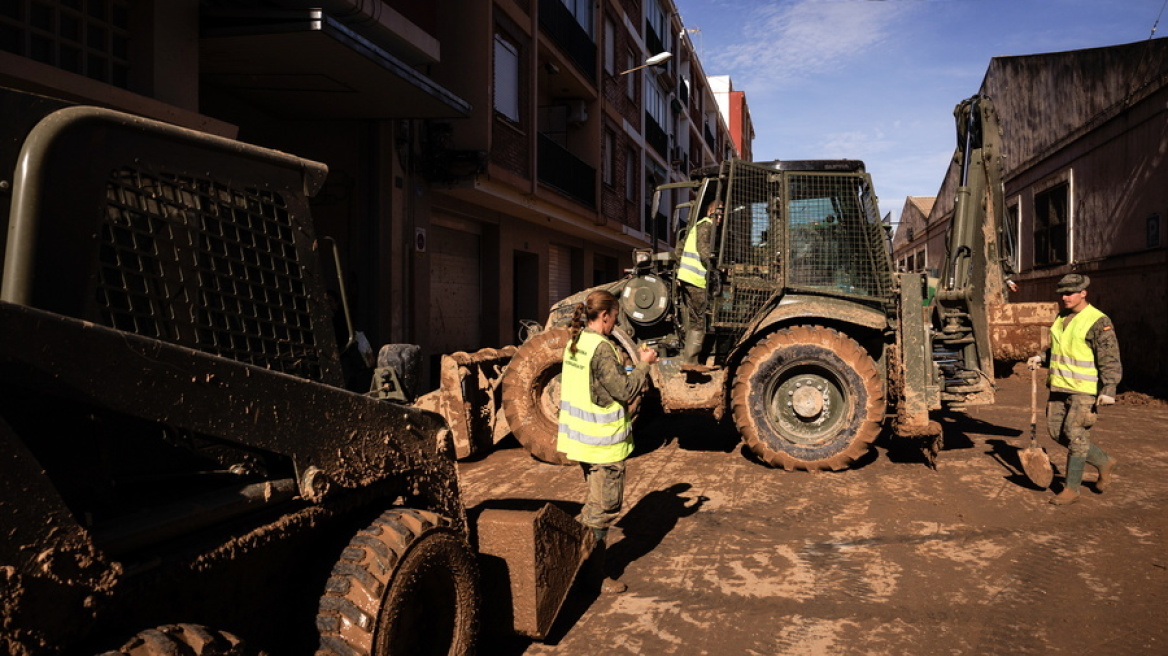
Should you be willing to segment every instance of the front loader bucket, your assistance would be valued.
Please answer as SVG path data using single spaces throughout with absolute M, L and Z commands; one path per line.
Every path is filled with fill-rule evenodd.
M 455 458 L 464 459 L 496 444 L 511 432 L 502 409 L 501 381 L 503 372 L 517 349 L 514 345 L 497 349 L 483 349 L 473 353 L 459 352 L 441 356 L 439 388 L 420 397 L 415 401 L 414 406 L 441 414 L 450 426 Z
M 1058 304 L 1053 302 L 1031 302 L 1024 303 L 986 304 L 993 348 L 993 359 L 1005 361 L 1022 361 L 1033 355 L 1040 353 L 1049 347 L 1049 326 L 1058 312 Z
M 538 510 L 486 509 L 480 513 L 476 525 L 484 598 L 498 600 L 484 608 L 483 626 L 502 632 L 511 632 L 539 640 L 546 638 L 579 572 L 595 546 L 595 539 L 591 531 L 552 504 L 548 503 Z

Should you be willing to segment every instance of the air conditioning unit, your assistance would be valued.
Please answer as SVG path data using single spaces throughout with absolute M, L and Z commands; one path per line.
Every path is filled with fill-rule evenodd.
M 588 119 L 587 102 L 584 100 L 576 100 L 568 103 L 567 122 L 572 125 L 577 126 L 585 123 Z

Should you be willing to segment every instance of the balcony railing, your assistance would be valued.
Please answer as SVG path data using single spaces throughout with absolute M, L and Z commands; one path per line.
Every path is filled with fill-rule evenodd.
M 565 148 L 543 133 L 538 133 L 538 180 L 590 208 L 596 208 L 595 191 L 595 183 L 596 169 L 582 161 Z
M 594 81 L 597 75 L 596 54 L 596 46 L 594 41 L 580 25 L 570 11 L 566 8 L 561 0 L 540 0 L 539 9 L 539 24 L 548 35 L 572 61 L 586 78 Z
M 645 111 L 645 136 L 646 140 L 662 158 L 668 158 L 668 148 L 669 142 L 668 135 L 652 116 L 649 112 Z

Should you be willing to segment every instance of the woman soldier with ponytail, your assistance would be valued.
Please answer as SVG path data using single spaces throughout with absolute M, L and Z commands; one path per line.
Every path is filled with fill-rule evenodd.
M 639 363 L 627 373 L 618 354 L 617 346 L 609 338 L 617 321 L 619 306 L 616 297 L 608 291 L 598 290 L 591 293 L 575 309 L 571 324 L 571 338 L 564 350 L 557 449 L 581 465 L 589 489 L 579 520 L 591 529 L 596 537 L 599 566 L 603 571 L 603 555 L 608 529 L 616 520 L 622 507 L 626 460 L 634 448 L 628 407 L 644 387 L 650 364 L 657 361 L 657 352 L 647 348 L 639 349 Z M 604 592 L 623 592 L 628 586 L 606 578 L 602 587 Z

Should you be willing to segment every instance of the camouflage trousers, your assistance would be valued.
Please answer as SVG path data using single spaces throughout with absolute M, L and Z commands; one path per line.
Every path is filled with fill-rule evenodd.
M 580 463 L 588 486 L 588 494 L 579 519 L 582 524 L 591 528 L 607 529 L 616 521 L 622 507 L 626 468 L 626 460 L 614 463 L 599 464 L 587 463 Z
M 1083 394 L 1069 394 L 1052 392 L 1047 407 L 1047 416 L 1048 430 L 1052 439 L 1069 448 L 1071 457 L 1087 457 L 1091 448 L 1090 429 L 1095 424 L 1097 417 L 1095 410 L 1095 396 Z

